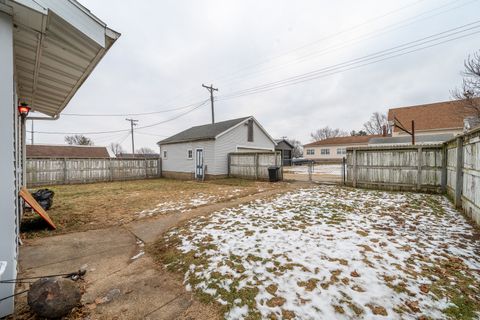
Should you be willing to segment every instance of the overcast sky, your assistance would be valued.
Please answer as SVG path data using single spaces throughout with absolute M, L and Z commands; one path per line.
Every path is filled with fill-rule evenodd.
M 170 0 L 156 1 L 80 0 L 83 4 L 110 27 L 122 35 L 69 103 L 63 113 L 137 113 L 167 110 L 195 104 L 208 98 L 209 92 L 201 86 L 203 82 L 219 88 L 215 105 L 215 120 L 219 121 L 250 115 L 254 116 L 274 138 L 285 136 L 306 143 L 310 141 L 310 132 L 327 125 L 349 131 L 359 130 L 373 111 L 387 112 L 388 108 L 449 100 L 451 90 L 460 84 L 464 58 L 480 48 L 480 35 L 477 34 L 412 53 L 345 71 L 335 69 L 319 78 L 260 93 L 225 99 L 228 94 L 332 66 L 435 34 L 479 20 L 480 0 L 431 0 L 387 1 L 383 0 L 345 1 L 260 1 L 256 0 L 230 1 L 222 0 L 188 1 Z M 155 142 L 192 126 L 211 122 L 210 104 L 201 107 L 173 121 L 138 131 L 135 136 L 136 146 L 157 149 Z M 129 124 L 124 117 L 76 117 L 64 115 L 56 122 L 35 122 L 35 131 L 86 132 L 128 129 Z M 131 141 L 125 132 L 99 135 L 87 134 L 98 145 L 107 145 L 111 142 L 121 142 L 126 150 L 131 151 Z M 135 116 L 140 127 L 173 118 L 191 109 L 185 109 L 145 116 Z M 64 136 L 37 133 L 35 143 L 63 143 Z

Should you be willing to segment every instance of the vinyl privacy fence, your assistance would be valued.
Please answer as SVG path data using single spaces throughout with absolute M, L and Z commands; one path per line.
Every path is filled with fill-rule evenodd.
M 351 148 L 347 149 L 347 184 L 356 187 L 373 188 L 387 190 L 405 190 L 427 192 L 446 193 L 455 204 L 457 208 L 461 208 L 480 226 L 480 127 L 442 144 L 423 146 L 398 146 Z
M 264 153 L 232 153 L 228 154 L 228 177 L 235 177 L 251 179 L 265 180 L 269 178 L 268 168 L 272 166 L 276 166 L 280 167 L 280 179 L 283 179 L 282 163 L 281 152 L 268 152 Z
M 161 176 L 161 159 L 117 159 L 113 158 L 95 159 L 66 159 L 36 158 L 27 158 L 26 163 L 26 173 L 27 185 L 28 187 L 43 185 L 68 184 L 97 182 L 104 181 L 114 181 L 135 179 L 156 178 Z

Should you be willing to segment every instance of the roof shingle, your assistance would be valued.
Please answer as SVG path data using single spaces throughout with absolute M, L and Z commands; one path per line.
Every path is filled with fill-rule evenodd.
M 464 118 L 474 113 L 466 107 L 462 100 L 457 100 L 455 101 L 450 101 L 405 107 L 389 109 L 388 116 L 388 120 L 392 122 L 395 116 L 407 129 L 410 129 L 412 119 L 415 123 L 415 131 L 424 130 L 457 129 L 462 129 L 464 125 Z M 394 132 L 402 131 L 396 127 L 393 127 Z
M 211 140 L 221 133 L 242 122 L 252 117 L 251 116 L 247 117 L 240 118 L 219 122 L 212 124 L 197 126 L 192 127 L 179 133 L 158 142 L 159 145 L 201 140 Z
M 55 145 L 26 145 L 26 156 L 30 158 L 109 158 L 110 156 L 106 147 L 94 146 L 87 146 Z

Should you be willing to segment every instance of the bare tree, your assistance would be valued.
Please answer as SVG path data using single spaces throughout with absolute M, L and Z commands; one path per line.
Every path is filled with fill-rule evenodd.
M 147 147 L 143 147 L 139 149 L 136 152 L 136 154 L 155 154 L 155 151 L 152 149 Z
M 379 134 L 383 134 L 384 127 L 387 128 L 388 124 L 387 115 L 379 112 L 374 112 L 371 116 L 369 120 L 370 121 L 365 122 L 363 126 L 367 134 L 372 134 L 370 135 Z
M 65 136 L 65 142 L 66 142 L 70 145 L 94 145 L 93 141 L 89 138 L 83 135 L 74 135 L 72 136 Z
M 363 130 L 359 130 L 359 131 L 352 130 L 350 133 L 350 136 L 366 136 L 367 134 L 367 132 Z
M 315 141 L 325 140 L 325 139 L 337 137 L 346 136 L 348 135 L 348 133 L 338 128 L 333 129 L 328 126 L 318 129 L 310 134 L 311 138 Z
M 480 51 L 468 56 L 464 63 L 465 70 L 462 72 L 463 78 L 461 87 L 456 89 L 452 93 L 453 97 L 460 100 L 464 100 L 467 114 L 476 118 L 477 120 L 480 119 Z
M 302 156 L 303 154 L 303 146 L 299 140 L 293 139 L 287 139 L 288 142 L 293 146 L 292 155 L 293 158 L 297 158 Z
M 113 153 L 113 154 L 118 155 L 124 153 L 124 150 L 121 144 L 114 142 L 116 143 L 110 143 L 109 148 Z

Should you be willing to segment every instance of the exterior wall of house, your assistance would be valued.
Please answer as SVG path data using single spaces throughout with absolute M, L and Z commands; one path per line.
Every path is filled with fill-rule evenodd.
M 304 147 L 304 155 L 303 155 L 305 159 L 314 160 L 325 160 L 329 161 L 336 160 L 340 160 L 344 157 L 346 157 L 346 148 L 353 147 L 367 146 L 369 144 L 352 144 L 348 145 L 326 145 L 324 146 Z M 337 149 L 341 149 L 345 152 L 341 154 L 337 154 Z M 322 154 L 322 149 L 328 150 L 329 154 Z M 313 154 L 308 154 L 311 152 L 307 150 L 313 150 Z
M 195 163 L 196 149 L 203 149 L 204 163 L 207 167 L 205 174 L 213 174 L 210 169 L 214 167 L 214 161 L 215 145 L 214 140 L 205 140 L 201 141 L 197 141 L 162 145 L 160 147 L 160 156 L 162 160 L 162 171 L 167 177 L 170 172 L 176 172 L 187 173 L 193 175 L 195 171 Z M 192 150 L 192 158 L 188 159 L 188 150 Z M 165 156 L 164 151 L 168 152 L 166 158 Z
M 253 142 L 248 141 L 248 125 L 241 124 L 221 135 L 216 139 L 215 150 L 215 168 L 209 172 L 211 173 L 216 174 L 228 174 L 228 153 L 235 152 L 257 152 L 274 151 L 275 147 L 274 143 L 264 132 L 254 120 L 253 129 Z
M 451 134 L 458 135 L 463 133 L 463 128 L 458 128 L 454 129 L 450 129 L 430 130 L 419 130 L 414 133 L 417 135 L 422 135 L 443 134 Z M 392 132 L 392 137 L 406 136 L 410 135 L 398 129 L 397 129 Z M 408 126 L 407 129 L 411 129 Z
M 7 265 L 5 271 L 0 277 L 3 280 L 16 278 L 17 270 L 17 250 L 20 210 L 19 212 L 18 188 L 22 178 L 21 171 L 21 161 L 19 123 L 16 105 L 14 75 L 13 42 L 12 21 L 10 16 L 0 12 L 0 66 L 0 110 L 2 115 L 0 119 L 0 160 L 0 181 L 2 188 L 0 195 L 0 261 L 6 261 Z M 14 299 L 8 299 L 0 302 L 0 318 L 8 315 L 13 312 Z M 14 294 L 15 284 L 0 284 L 0 299 Z

